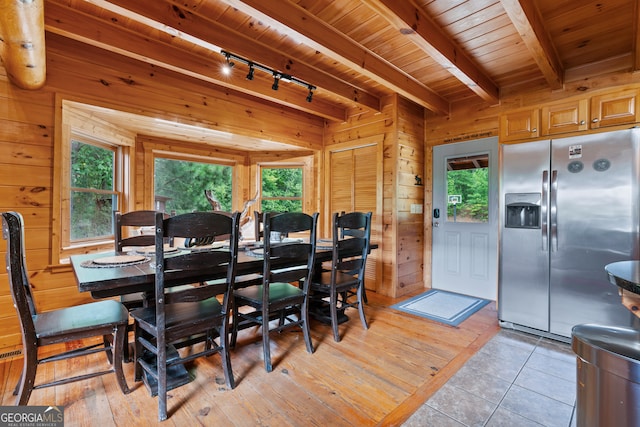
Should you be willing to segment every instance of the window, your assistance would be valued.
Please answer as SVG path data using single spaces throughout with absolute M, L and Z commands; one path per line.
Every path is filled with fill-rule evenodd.
M 302 167 L 261 167 L 261 211 L 284 212 L 303 212 L 303 171 Z
M 489 159 L 487 154 L 458 157 L 447 159 L 447 221 L 458 222 L 477 222 L 484 223 L 488 222 L 488 188 L 489 172 L 488 163 Z
M 232 208 L 232 192 L 233 170 L 232 166 L 188 159 L 178 159 L 155 156 L 154 161 L 154 195 L 155 209 L 165 212 L 179 214 L 195 211 L 212 211 L 212 206 L 205 195 L 205 190 L 210 191 L 211 198 L 220 203 L 219 210 L 230 212 Z
M 96 143 L 84 142 L 76 139 L 72 139 L 70 156 L 71 162 L 70 184 L 69 231 L 69 244 L 71 245 L 86 241 L 104 240 L 113 236 L 113 212 L 118 206 L 119 193 L 116 187 L 117 166 L 116 158 L 119 150 L 115 147 Z

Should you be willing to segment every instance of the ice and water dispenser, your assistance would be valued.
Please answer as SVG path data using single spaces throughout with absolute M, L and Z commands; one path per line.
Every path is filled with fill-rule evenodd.
M 541 193 L 506 193 L 505 198 L 506 213 L 505 224 L 505 228 L 540 228 L 541 202 Z

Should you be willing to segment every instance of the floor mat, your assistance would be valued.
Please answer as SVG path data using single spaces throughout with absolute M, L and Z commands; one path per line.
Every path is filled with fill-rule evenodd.
M 453 326 L 457 326 L 463 321 L 489 303 L 489 300 L 453 293 L 446 291 L 433 289 L 399 303 L 392 305 L 391 308 L 408 313 L 434 320 Z

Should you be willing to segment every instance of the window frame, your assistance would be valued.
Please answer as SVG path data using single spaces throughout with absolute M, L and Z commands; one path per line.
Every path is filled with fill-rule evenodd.
M 232 160 L 208 156 L 193 152 L 193 150 L 186 149 L 182 150 L 178 147 L 173 147 L 176 151 L 171 152 L 160 149 L 151 150 L 151 159 L 152 159 L 150 180 L 151 184 L 151 206 L 156 210 L 155 187 L 155 162 L 157 158 L 198 163 L 205 163 L 215 165 L 231 167 L 232 171 L 231 174 L 232 178 L 231 189 L 231 199 L 232 211 L 236 209 L 232 209 L 237 205 L 237 197 L 235 189 L 238 187 L 237 178 L 237 162 Z
M 258 164 L 258 176 L 259 196 L 257 206 L 258 206 L 257 210 L 262 211 L 262 204 L 263 200 L 300 200 L 301 204 L 301 212 L 305 212 L 307 198 L 306 193 L 307 186 L 306 179 L 307 172 L 306 171 L 307 165 L 303 162 L 299 163 L 264 163 Z M 300 169 L 302 173 L 301 181 L 301 197 L 269 197 L 265 198 L 263 194 L 263 169 Z
M 82 246 L 100 244 L 106 239 L 113 238 L 113 233 L 103 236 L 92 238 L 77 239 L 71 240 L 71 192 L 79 192 L 109 195 L 116 196 L 117 203 L 111 210 L 119 210 L 122 203 L 123 192 L 122 185 L 124 180 L 122 168 L 123 160 L 122 147 L 114 144 L 107 143 L 96 138 L 80 135 L 72 131 L 69 143 L 69 154 L 74 142 L 77 142 L 111 151 L 113 154 L 113 185 L 111 190 L 92 189 L 81 187 L 73 187 L 71 184 L 71 155 L 68 163 L 69 171 L 68 178 L 69 187 L 66 193 L 69 194 L 69 200 L 67 208 L 63 210 L 63 220 L 65 225 L 68 225 L 68 231 L 62 235 L 62 244 L 63 248 L 72 248 Z
M 113 249 L 113 237 L 72 243 L 70 238 L 71 168 L 71 145 L 73 140 L 100 146 L 110 147 L 117 150 L 115 165 L 117 172 L 114 178 L 114 186 L 120 193 L 118 199 L 119 206 L 112 208 L 122 210 L 129 210 L 132 202 L 133 192 L 131 178 L 134 172 L 130 153 L 135 144 L 135 135 L 109 123 L 90 119 L 77 106 L 82 103 L 56 96 L 56 121 L 58 125 L 54 137 L 54 164 L 52 212 L 52 231 L 50 260 L 52 267 L 68 264 L 70 255 L 103 251 Z

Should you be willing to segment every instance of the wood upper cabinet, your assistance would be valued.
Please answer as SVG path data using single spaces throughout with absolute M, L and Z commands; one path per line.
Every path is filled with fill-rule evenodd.
M 541 136 L 560 134 L 568 132 L 583 131 L 589 129 L 588 116 L 588 99 L 582 99 L 545 106 L 541 108 Z
M 540 108 L 533 108 L 508 112 L 500 116 L 500 141 L 504 142 L 531 139 L 540 136 L 539 127 Z
M 640 121 L 639 106 L 639 96 L 640 89 L 626 89 L 591 97 L 591 114 L 590 127 L 594 129 L 602 127 L 635 123 Z

